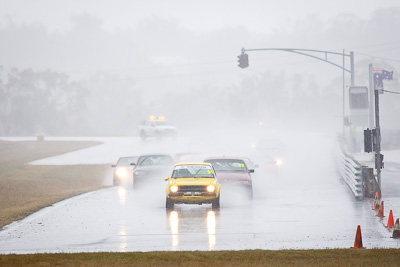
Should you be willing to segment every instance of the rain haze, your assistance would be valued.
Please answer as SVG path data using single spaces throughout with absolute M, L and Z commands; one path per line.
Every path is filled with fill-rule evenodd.
M 12 101 L 22 102 L 16 97 L 11 100 L 9 91 L 2 99 L 12 102 L 3 106 L 0 132 L 4 135 L 133 135 L 137 130 L 137 124 L 151 115 L 165 116 L 180 128 L 191 129 L 200 120 L 208 125 L 221 126 L 221 122 L 238 127 L 265 121 L 265 125 L 280 123 L 291 127 L 295 121 L 308 127 L 326 122 L 330 126 L 340 129 L 342 118 L 342 70 L 312 58 L 280 51 L 249 52 L 250 66 L 246 69 L 237 68 L 237 58 L 242 48 L 295 48 L 324 50 L 341 53 L 355 51 L 356 85 L 368 85 L 368 63 L 375 63 L 382 67 L 398 68 L 398 37 L 393 31 L 399 23 L 397 13 L 399 6 L 396 1 L 352 1 L 348 2 L 306 1 L 252 1 L 248 2 L 234 1 L 201 2 L 167 1 L 1 1 L 0 19 L 2 83 L 8 85 L 10 72 L 14 69 L 22 81 L 30 76 L 37 80 L 36 86 L 29 91 L 42 90 L 41 104 L 18 107 Z M 69 90 L 54 89 L 50 92 L 42 88 L 51 81 L 45 80 L 46 76 L 64 83 Z M 342 65 L 342 56 L 329 56 L 335 63 Z M 350 77 L 346 72 L 345 85 L 350 86 Z M 383 116 L 383 123 L 390 121 L 389 116 Z M 398 104 L 391 107 L 398 113 Z M 395 115 L 394 110 L 383 111 Z
M 0 253 L 55 252 L 54 247 L 62 251 L 128 251 L 175 250 L 323 248 L 349 247 L 348 240 L 353 240 L 358 215 L 371 233 L 366 239 L 370 246 L 398 248 L 400 244 L 380 239 L 385 230 L 373 231 L 378 223 L 362 213 L 369 203 L 354 200 L 354 196 L 337 171 L 338 138 L 347 142 L 352 133 L 348 121 L 351 117 L 349 89 L 352 85 L 368 87 L 370 83 L 369 66 L 393 72 L 393 79 L 383 81 L 386 92 L 380 96 L 380 122 L 383 138 L 383 149 L 400 148 L 400 94 L 399 76 L 400 70 L 400 4 L 398 0 L 364 0 L 342 1 L 295 0 L 208 1 L 158 0 L 142 1 L 0 0 L 0 138 L 9 141 L 34 140 L 41 135 L 46 140 L 85 140 L 100 141 L 101 145 L 31 162 L 30 165 L 112 164 L 121 156 L 157 153 L 174 155 L 186 153 L 203 157 L 220 156 L 250 157 L 257 165 L 254 177 L 254 199 L 250 201 L 226 190 L 218 212 L 188 205 L 169 213 L 165 219 L 165 183 L 161 179 L 156 196 L 141 207 L 137 202 L 155 187 L 147 185 L 135 195 L 130 185 L 128 190 L 112 187 L 112 172 L 104 174 L 104 185 L 111 187 L 58 204 L 52 214 L 60 218 L 79 216 L 80 211 L 62 212 L 82 200 L 88 214 L 87 223 L 95 219 L 93 199 L 112 210 L 114 204 L 124 213 L 128 203 L 143 216 L 140 220 L 131 215 L 120 220 L 114 214 L 105 220 L 118 225 L 110 230 L 98 225 L 99 232 L 108 232 L 112 240 L 100 246 L 93 240 L 82 242 L 74 235 L 67 246 L 61 242 L 66 238 L 60 233 L 44 246 L 16 242 L 10 248 L 1 242 L 24 231 L 24 225 L 14 225 L 0 232 Z M 335 230 L 342 231 L 342 236 L 329 236 L 320 245 L 315 241 L 325 234 L 321 229 L 311 235 L 308 231 L 330 213 L 324 210 L 318 219 L 304 216 L 308 208 L 319 210 L 313 204 L 297 207 L 293 219 L 281 210 L 292 212 L 290 207 L 300 199 L 311 204 L 317 196 L 321 204 L 338 212 L 344 205 L 351 205 L 350 210 L 339 216 Z M 178 129 L 176 138 L 143 138 L 140 131 L 151 116 L 162 117 Z M 191 243 L 183 233 L 195 233 L 197 223 L 206 217 L 209 224 L 199 226 L 210 238 L 204 246 L 198 234 Z M 369 120 L 363 125 L 357 125 L 354 152 L 363 153 L 362 131 L 373 126 Z M 164 235 L 163 227 L 172 240 L 156 245 L 145 235 Z M 294 224 L 299 228 L 299 244 L 285 230 Z M 243 49 L 248 56 L 249 66 L 241 69 L 237 63 Z M 33 217 L 29 221 L 44 220 L 49 226 L 54 222 L 43 212 Z M 235 245 L 231 233 L 243 233 L 241 245 Z M 52 237 L 27 234 L 24 239 L 47 240 Z M 390 161 L 400 165 L 399 150 L 391 153 Z M 301 54 L 282 50 L 286 48 L 315 50 Z M 271 220 L 261 215 L 267 211 L 283 218 Z M 283 164 L 278 169 L 265 162 L 282 160 Z M 353 81 L 350 74 L 350 52 L 354 57 Z M 271 229 L 267 234 L 261 226 L 270 222 Z M 338 202 L 334 200 L 338 193 L 346 196 Z M 163 216 L 162 222 L 152 222 L 152 218 Z M 340 225 L 350 215 L 350 225 Z M 87 239 L 97 239 L 98 232 L 94 232 Z M 103 203 L 117 196 L 116 203 Z M 70 236 L 69 226 L 65 226 L 65 235 Z M 140 236 L 141 248 L 133 237 Z M 180 220 L 180 231 L 173 221 Z M 305 198 L 300 191 L 311 193 Z M 278 150 L 278 155 L 269 154 Z

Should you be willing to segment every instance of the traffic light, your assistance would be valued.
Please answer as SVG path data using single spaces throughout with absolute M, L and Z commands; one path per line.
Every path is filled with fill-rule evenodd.
M 380 163 L 380 169 L 383 169 L 384 168 L 384 164 L 383 159 L 384 161 L 384 155 L 382 154 L 378 154 L 380 155 L 375 154 L 375 169 L 378 169 L 378 163 Z
M 249 65 L 248 59 L 248 55 L 243 52 L 242 53 L 242 54 L 238 56 L 238 64 L 239 62 L 238 66 L 241 68 L 247 68 Z
M 372 149 L 373 151 L 377 151 L 377 134 L 376 129 L 372 129 Z
M 365 131 L 364 129 L 364 151 L 368 153 L 371 152 L 372 152 L 372 132 L 368 127 Z

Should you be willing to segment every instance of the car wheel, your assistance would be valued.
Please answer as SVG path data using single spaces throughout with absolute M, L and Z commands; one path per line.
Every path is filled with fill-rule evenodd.
M 146 135 L 144 131 L 141 131 L 140 134 L 141 139 L 144 140 L 146 139 Z
M 220 207 L 220 196 L 219 194 L 218 198 L 217 198 L 212 201 L 212 208 L 215 209 L 219 209 Z
M 174 207 L 174 202 L 170 199 L 167 197 L 166 200 L 166 209 L 173 209 Z
M 251 201 L 253 198 L 253 189 L 251 185 L 248 190 L 248 197 Z

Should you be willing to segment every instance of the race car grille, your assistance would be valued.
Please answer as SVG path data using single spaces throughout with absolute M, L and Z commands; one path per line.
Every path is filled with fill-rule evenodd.
M 178 191 L 179 193 L 196 192 L 203 193 L 207 193 L 207 191 L 206 186 L 199 186 L 194 185 L 190 186 L 179 186 Z

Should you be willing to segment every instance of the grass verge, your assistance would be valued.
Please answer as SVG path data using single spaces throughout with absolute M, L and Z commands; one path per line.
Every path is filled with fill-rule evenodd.
M 44 166 L 28 165 L 29 162 L 85 148 L 99 144 L 98 142 L 82 142 L 46 141 L 14 142 L 0 141 L 0 228 L 14 221 L 19 220 L 40 209 L 72 196 L 104 187 L 104 180 L 106 175 L 110 170 L 110 165 L 69 165 L 60 166 L 54 165 Z
M 205 252 L 199 251 L 189 252 L 150 252 L 142 253 L 138 252 L 128 253 L 88 253 L 66 254 L 44 254 L 22 255 L 0 255 L 0 266 L 53 266 L 57 265 L 66 266 L 399 266 L 400 262 L 400 254 L 398 249 L 373 249 L 369 250 L 349 249 L 331 249 L 329 250 L 292 250 L 280 251 L 258 250 L 232 251 L 215 251 Z

